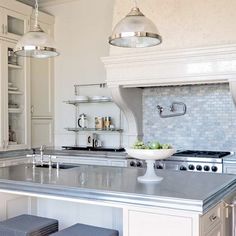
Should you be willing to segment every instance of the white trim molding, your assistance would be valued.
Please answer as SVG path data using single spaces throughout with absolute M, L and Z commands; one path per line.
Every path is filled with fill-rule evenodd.
M 39 3 L 39 7 L 42 8 L 54 5 L 57 5 L 67 3 L 74 1 L 78 1 L 76 0 L 40 0 Z M 33 6 L 34 6 L 35 3 L 34 0 L 16 0 L 19 1 L 28 5 Z
M 50 6 L 62 4 L 69 3 L 73 1 L 79 1 L 77 0 L 41 0 L 40 7 L 42 8 Z

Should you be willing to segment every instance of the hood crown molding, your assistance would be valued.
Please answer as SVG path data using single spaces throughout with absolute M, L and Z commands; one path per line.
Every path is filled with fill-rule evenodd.
M 236 78 L 236 44 L 229 45 L 224 45 L 208 47 L 176 50 L 149 52 L 124 55 L 118 55 L 102 58 L 102 60 L 105 65 L 107 73 L 107 82 L 110 87 L 116 86 L 131 87 L 159 86 L 172 85 L 210 83 L 218 83 L 227 82 Z

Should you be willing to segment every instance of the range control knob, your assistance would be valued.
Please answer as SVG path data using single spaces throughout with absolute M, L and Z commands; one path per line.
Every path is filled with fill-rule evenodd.
M 202 166 L 201 165 L 197 165 L 196 168 L 199 172 L 200 171 L 202 170 Z
M 204 171 L 209 171 L 210 169 L 210 167 L 208 166 L 204 166 Z
M 138 161 L 137 162 L 136 166 L 138 167 L 142 167 L 143 166 L 142 162 Z
M 131 161 L 130 164 L 131 167 L 135 167 L 136 165 L 135 161 Z
M 213 172 L 217 172 L 218 168 L 216 166 L 212 166 L 211 169 Z
M 187 169 L 185 166 L 181 165 L 180 168 L 181 171 L 186 171 Z
M 157 164 L 156 167 L 156 169 L 163 169 L 163 166 L 159 164 Z
M 195 166 L 191 164 L 188 166 L 189 170 L 194 170 L 195 168 Z

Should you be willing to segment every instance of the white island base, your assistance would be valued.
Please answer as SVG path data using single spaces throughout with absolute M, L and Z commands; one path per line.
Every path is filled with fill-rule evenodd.
M 98 201 L 93 201 L 70 198 L 42 195 L 29 194 L 10 191 L 6 192 L 1 190 L 0 197 L 0 221 L 21 214 L 25 213 L 52 218 L 59 219 L 60 229 L 68 227 L 76 223 L 82 223 L 119 230 L 120 236 L 208 236 L 232 236 L 230 220 L 231 220 L 231 209 L 226 206 L 222 201 L 203 215 L 196 212 L 177 210 L 161 207 L 144 207 L 126 204 L 115 204 Z

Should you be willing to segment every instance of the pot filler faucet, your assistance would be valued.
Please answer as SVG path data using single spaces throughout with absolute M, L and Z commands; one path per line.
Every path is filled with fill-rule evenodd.
M 159 112 L 160 117 L 163 118 L 168 118 L 172 117 L 181 116 L 186 114 L 187 108 L 186 104 L 185 104 L 181 102 L 172 102 L 172 103 L 169 108 L 169 112 L 172 112 L 169 114 L 164 115 L 163 113 L 165 109 L 162 106 L 158 105 L 157 104 L 157 108 Z M 182 112 L 178 112 L 180 106 L 181 108 L 182 106 Z

